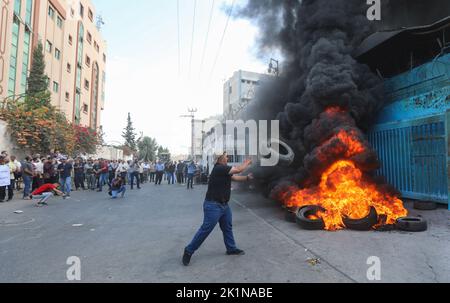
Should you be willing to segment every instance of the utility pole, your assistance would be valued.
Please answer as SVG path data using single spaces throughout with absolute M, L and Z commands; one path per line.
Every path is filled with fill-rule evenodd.
M 198 111 L 198 109 L 196 108 L 188 108 L 189 115 L 183 115 L 179 117 L 186 118 L 191 118 L 191 156 L 193 161 L 195 161 L 195 115 Z

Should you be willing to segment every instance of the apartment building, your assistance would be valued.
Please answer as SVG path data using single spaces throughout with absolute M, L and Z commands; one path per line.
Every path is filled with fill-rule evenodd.
M 225 119 L 230 119 L 232 120 L 238 117 L 239 113 L 253 100 L 260 85 L 261 81 L 265 81 L 271 78 L 270 75 L 240 70 L 235 72 L 229 80 L 224 83 L 223 112 Z
M 31 53 L 40 41 L 43 45 L 45 54 L 46 73 L 49 78 L 49 90 L 52 96 L 52 104 L 64 112 L 68 120 L 76 124 L 98 129 L 101 125 L 101 112 L 104 108 L 105 101 L 106 61 L 106 43 L 102 37 L 96 17 L 95 8 L 90 0 L 1 0 L 0 31 L 0 98 L 3 99 L 14 96 L 18 98 L 26 92 L 28 74 L 31 67 Z

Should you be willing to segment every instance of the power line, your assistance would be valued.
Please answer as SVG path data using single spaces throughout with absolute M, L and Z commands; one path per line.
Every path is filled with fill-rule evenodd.
M 231 7 L 230 7 L 226 23 L 221 40 L 219 46 L 213 65 L 210 75 L 210 80 L 214 72 L 221 50 L 229 23 L 234 7 L 236 0 L 233 0 Z
M 209 36 L 212 20 L 213 15 L 214 11 L 215 4 L 215 0 L 212 0 L 212 4 L 210 13 L 208 26 L 207 30 L 206 37 L 203 49 L 201 62 L 199 76 L 200 78 L 203 69 L 204 61 L 206 53 L 207 43 L 208 45 Z
M 194 35 L 195 37 L 195 24 L 196 14 L 197 0 L 194 0 L 194 6 L 193 23 L 192 33 L 191 46 L 190 56 L 189 67 L 189 78 L 191 74 L 192 59 L 193 55 Z
M 177 19 L 178 37 L 178 76 L 180 76 L 181 72 L 181 49 L 180 34 L 181 36 L 180 29 L 180 4 L 179 0 L 177 0 Z

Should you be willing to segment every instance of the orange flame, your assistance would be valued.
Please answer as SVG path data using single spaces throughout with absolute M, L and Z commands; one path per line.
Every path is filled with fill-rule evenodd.
M 285 202 L 288 207 L 300 207 L 308 205 L 319 205 L 327 211 L 324 213 L 320 213 L 317 215 L 325 220 L 325 229 L 330 231 L 343 229 L 345 228 L 342 217 L 346 216 L 353 219 L 360 219 L 367 216 L 372 205 L 377 211 L 378 215 L 382 215 L 386 216 L 386 220 L 385 224 L 394 224 L 397 219 L 407 215 L 407 210 L 405 209 L 401 200 L 394 196 L 383 192 L 377 188 L 376 184 L 372 184 L 364 180 L 362 171 L 352 162 L 347 160 L 342 160 L 333 164 L 322 176 L 319 186 L 312 188 L 302 190 L 298 190 L 289 196 Z
M 329 159 L 338 159 L 322 173 L 319 185 L 303 189 L 293 188 L 280 194 L 280 199 L 290 208 L 311 205 L 318 205 L 327 211 L 311 216 L 311 218 L 322 218 L 325 223 L 325 229 L 330 231 L 344 229 L 343 217 L 348 217 L 354 219 L 362 219 L 369 214 L 371 207 L 375 208 L 379 216 L 378 227 L 382 224 L 394 224 L 398 218 L 407 216 L 407 211 L 404 207 L 403 202 L 395 195 L 387 192 L 380 186 L 364 177 L 362 170 L 351 159 L 368 151 L 369 147 L 357 130 L 351 128 L 341 130 L 317 148 L 315 156 L 319 161 L 329 165 Z M 346 110 L 337 106 L 327 108 L 324 113 L 328 118 L 337 115 L 348 114 Z

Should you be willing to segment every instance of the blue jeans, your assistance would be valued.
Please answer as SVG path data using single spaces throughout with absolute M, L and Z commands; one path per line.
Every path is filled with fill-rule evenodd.
M 175 174 L 170 172 L 168 173 L 167 174 L 168 182 L 169 186 L 170 184 L 174 184 L 175 182 Z
M 225 205 L 212 201 L 205 201 L 203 206 L 204 210 L 204 220 L 203 224 L 196 234 L 194 238 L 190 244 L 186 247 L 186 251 L 191 254 L 198 250 L 199 248 L 214 229 L 218 222 L 223 233 L 224 241 L 227 251 L 227 252 L 231 252 L 237 249 L 235 242 L 233 233 L 232 228 L 232 215 L 231 208 L 227 204 Z
M 109 178 L 109 173 L 104 173 L 100 175 L 99 182 L 99 191 L 102 191 L 104 185 L 106 184 L 110 185 L 108 184 Z
M 126 191 L 126 187 L 124 185 L 118 190 L 112 190 L 112 199 L 116 199 L 120 193 L 123 199 L 124 196 Z
M 39 200 L 38 204 L 42 203 L 46 203 L 53 195 L 53 193 L 49 192 L 45 192 L 40 195 L 34 196 L 32 197 L 34 201 L 35 200 Z
M 190 188 L 192 189 L 193 188 L 193 184 L 194 174 L 190 173 L 188 173 L 187 178 L 187 186 L 188 190 Z
M 136 178 L 137 188 L 140 189 L 140 177 L 138 172 L 134 172 L 133 174 L 132 172 L 130 179 L 131 177 L 131 188 L 133 191 L 134 187 L 134 181 Z
M 71 191 L 71 177 L 67 177 L 65 178 L 60 178 L 60 183 L 62 190 L 62 192 L 68 195 L 70 195 Z
M 29 197 L 31 193 L 32 181 L 32 177 L 24 174 L 22 177 L 23 178 L 24 188 L 24 198 L 28 198 Z

